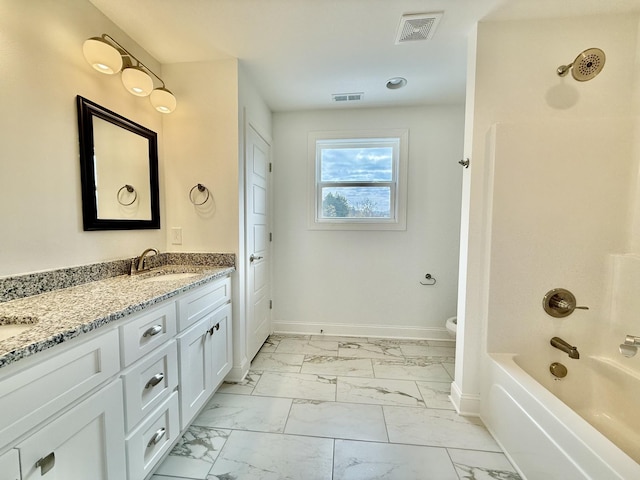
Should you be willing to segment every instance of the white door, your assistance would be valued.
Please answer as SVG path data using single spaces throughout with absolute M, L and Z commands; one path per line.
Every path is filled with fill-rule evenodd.
M 269 194 L 270 146 L 254 129 L 251 125 L 247 125 L 246 162 L 245 168 L 246 176 L 246 200 L 245 209 L 246 255 L 247 335 L 247 358 L 252 360 L 255 355 L 271 332 L 270 297 L 270 269 Z

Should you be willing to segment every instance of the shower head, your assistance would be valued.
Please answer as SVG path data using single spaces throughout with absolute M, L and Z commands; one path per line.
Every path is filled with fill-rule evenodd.
M 590 48 L 579 54 L 571 64 L 558 67 L 557 74 L 562 77 L 566 76 L 569 70 L 571 70 L 573 78 L 578 81 L 582 82 L 590 80 L 596 77 L 603 69 L 606 59 L 605 53 L 601 49 L 595 48 Z

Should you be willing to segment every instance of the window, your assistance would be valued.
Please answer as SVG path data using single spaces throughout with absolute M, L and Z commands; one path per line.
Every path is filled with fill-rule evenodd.
M 309 227 L 315 229 L 374 230 L 404 230 L 406 226 L 406 167 L 408 130 L 388 130 L 372 132 L 313 132 L 309 135 L 310 187 L 310 204 Z

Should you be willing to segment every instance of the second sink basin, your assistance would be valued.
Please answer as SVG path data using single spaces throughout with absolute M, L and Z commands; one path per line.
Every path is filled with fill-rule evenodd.
M 23 332 L 33 328 L 38 321 L 31 318 L 14 317 L 4 318 L 0 318 L 0 341 L 2 341 L 18 335 Z
M 143 278 L 142 277 L 142 281 L 147 282 L 164 282 L 169 281 L 180 280 L 189 278 L 199 275 L 196 273 L 186 272 L 184 273 L 161 273 Z

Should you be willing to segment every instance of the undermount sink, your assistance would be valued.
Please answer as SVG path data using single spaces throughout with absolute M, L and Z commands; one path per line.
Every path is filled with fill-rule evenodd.
M 8 322 L 5 320 L 6 323 L 0 323 L 0 341 L 2 341 L 18 335 L 23 332 L 33 328 L 36 322 L 30 321 L 30 323 L 26 323 L 13 320 L 9 320 Z
M 180 280 L 190 278 L 198 275 L 197 273 L 189 272 L 182 273 L 159 273 L 155 275 L 146 277 L 141 280 L 147 282 L 162 282 Z

